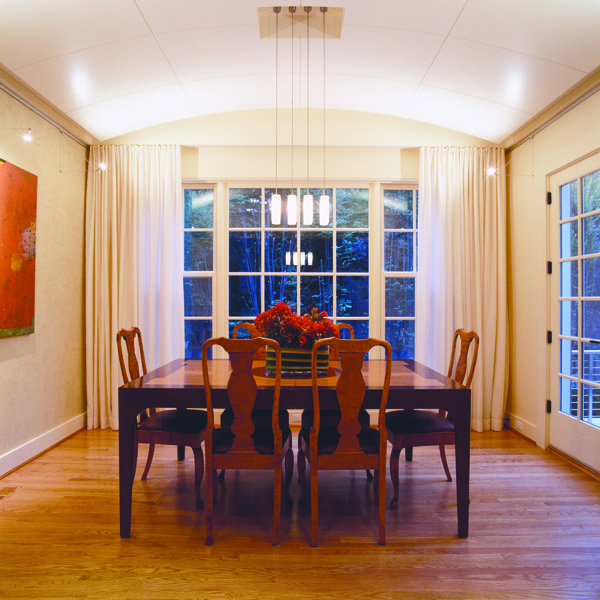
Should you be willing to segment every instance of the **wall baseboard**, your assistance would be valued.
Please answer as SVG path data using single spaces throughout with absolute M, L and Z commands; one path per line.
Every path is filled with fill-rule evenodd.
M 508 427 L 526 438 L 534 442 L 537 438 L 537 427 L 536 425 L 521 418 L 511 413 L 507 412 L 505 414 L 505 420 L 508 420 Z
M 85 412 L 81 414 L 33 439 L 1 456 L 0 457 L 0 478 L 15 470 L 24 464 L 48 450 L 52 447 L 78 431 L 85 428 L 87 416 Z

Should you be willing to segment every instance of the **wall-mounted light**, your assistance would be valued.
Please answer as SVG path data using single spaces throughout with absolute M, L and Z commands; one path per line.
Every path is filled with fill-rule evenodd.
M 31 142 L 33 139 L 32 133 L 31 132 L 31 128 L 28 128 L 27 132 L 26 132 L 22 135 L 22 139 L 27 142 Z

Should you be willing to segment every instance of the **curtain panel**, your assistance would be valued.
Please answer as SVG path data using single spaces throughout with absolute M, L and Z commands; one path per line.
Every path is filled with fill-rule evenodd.
M 118 387 L 122 382 L 118 361 L 116 334 L 120 328 L 138 326 L 142 332 L 147 366 L 151 369 L 183 355 L 184 347 L 183 302 L 183 199 L 181 185 L 180 147 L 173 145 L 130 145 L 114 146 L 94 145 L 90 151 L 86 200 L 86 360 L 87 428 L 118 428 Z M 100 163 L 106 164 L 106 170 L 97 169 Z
M 453 333 L 457 328 L 474 329 L 480 336 L 479 356 L 472 388 L 472 428 L 476 431 L 501 430 L 503 426 L 508 376 L 508 347 L 506 269 L 506 200 L 504 150 L 497 148 L 422 147 L 420 155 L 419 208 L 419 229 L 416 337 L 416 359 L 441 372 L 447 372 Z M 488 171 L 494 167 L 495 175 Z

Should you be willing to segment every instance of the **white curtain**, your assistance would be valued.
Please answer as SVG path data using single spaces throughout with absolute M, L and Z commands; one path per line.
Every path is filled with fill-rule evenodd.
M 117 356 L 116 333 L 120 328 L 138 326 L 142 332 L 147 366 L 151 369 L 183 355 L 184 344 L 183 315 L 183 203 L 181 180 L 180 148 L 174 145 L 124 146 L 98 146 L 90 148 L 86 204 L 86 354 L 87 428 L 118 428 L 118 387 L 122 382 Z M 100 163 L 106 164 L 106 170 L 98 169 Z
M 496 148 L 426 147 L 421 149 L 419 192 L 419 230 L 416 341 L 416 359 L 440 372 L 447 372 L 453 332 L 456 328 L 474 329 L 480 336 L 479 357 L 472 388 L 472 428 L 477 431 L 502 430 L 507 389 L 508 367 L 506 266 L 506 205 L 504 151 Z M 489 172 L 490 168 L 496 169 L 496 175 Z

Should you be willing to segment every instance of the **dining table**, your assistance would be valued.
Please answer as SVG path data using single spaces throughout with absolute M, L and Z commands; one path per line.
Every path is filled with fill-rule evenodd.
M 118 391 L 120 538 L 129 538 L 131 534 L 131 521 L 134 449 L 138 414 L 150 408 L 200 409 L 206 407 L 201 359 L 176 359 L 120 387 Z M 452 415 L 455 428 L 455 448 L 458 538 L 468 538 L 469 515 L 470 443 L 471 415 L 471 390 L 447 377 L 413 360 L 403 359 L 393 361 L 387 409 L 442 409 Z M 281 379 L 280 409 L 312 409 L 312 387 L 310 375 L 286 374 Z M 363 371 L 366 387 L 363 409 L 379 409 L 385 370 L 385 359 L 364 360 Z M 214 408 L 228 408 L 227 383 L 231 371 L 228 358 L 212 358 L 208 363 Z M 264 360 L 255 362 L 253 369 L 258 388 L 255 408 L 272 408 L 274 379 L 265 368 Z M 328 370 L 318 378 L 321 409 L 338 407 L 335 385 L 340 371 L 337 362 L 331 362 Z

